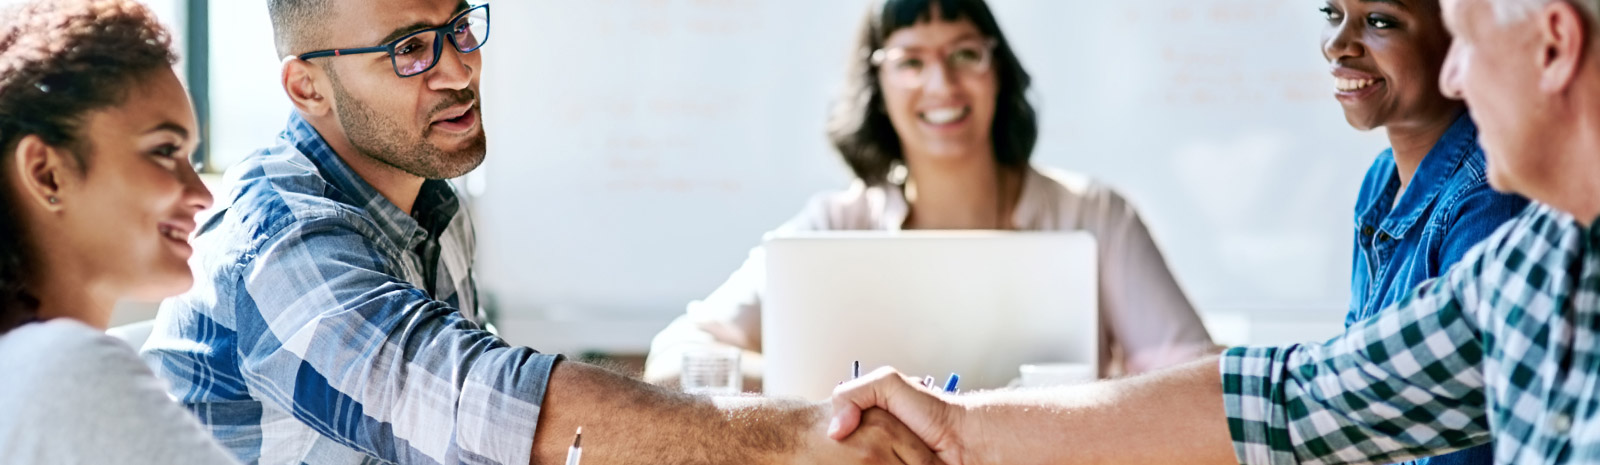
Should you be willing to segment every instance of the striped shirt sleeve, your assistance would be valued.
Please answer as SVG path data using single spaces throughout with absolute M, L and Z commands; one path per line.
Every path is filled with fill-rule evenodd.
M 286 411 L 324 436 L 376 458 L 399 463 L 529 463 L 531 447 L 550 371 L 559 358 L 509 345 L 402 279 L 384 251 L 358 231 L 362 224 L 336 217 L 298 220 L 265 238 L 245 260 L 242 278 L 250 303 L 236 307 L 241 365 L 250 390 L 266 404 Z

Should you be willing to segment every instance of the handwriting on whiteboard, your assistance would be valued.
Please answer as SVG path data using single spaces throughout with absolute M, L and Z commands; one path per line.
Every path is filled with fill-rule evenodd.
M 1159 51 L 1165 86 L 1153 100 L 1165 106 L 1206 106 L 1222 104 L 1233 106 L 1263 107 L 1280 103 L 1324 103 L 1331 98 L 1331 80 L 1325 71 L 1306 67 L 1302 61 L 1263 60 L 1283 45 L 1272 41 L 1242 41 L 1239 37 L 1287 24 L 1316 26 L 1309 19 L 1318 14 L 1313 5 L 1273 0 L 1221 0 L 1210 2 L 1189 2 L 1166 8 L 1124 6 L 1121 17 L 1128 27 L 1159 28 L 1171 31 L 1161 43 Z M 1319 54 L 1318 43 L 1307 41 L 1302 47 L 1307 57 Z

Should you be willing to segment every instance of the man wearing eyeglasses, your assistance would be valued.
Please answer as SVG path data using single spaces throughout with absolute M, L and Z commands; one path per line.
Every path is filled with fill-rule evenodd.
M 490 37 L 490 7 L 447 0 L 268 0 L 282 62 L 281 85 L 296 108 L 276 146 L 255 153 L 227 173 L 233 189 L 193 240 L 199 278 L 192 292 L 167 302 L 144 354 L 172 389 L 224 444 L 248 463 L 561 463 L 574 429 L 585 427 L 585 465 L 624 463 L 938 463 L 920 441 L 888 414 L 868 412 L 876 427 L 849 445 L 824 438 L 828 406 L 753 398 L 715 399 L 673 393 L 597 368 L 510 345 L 484 329 L 472 272 L 475 243 L 472 219 L 446 181 L 475 169 L 485 157 L 486 138 L 480 116 L 480 49 Z

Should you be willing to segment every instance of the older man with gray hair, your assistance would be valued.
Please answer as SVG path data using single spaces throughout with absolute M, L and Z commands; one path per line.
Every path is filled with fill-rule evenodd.
M 949 396 L 926 389 L 886 368 L 838 388 L 831 434 L 840 439 L 854 431 L 860 409 L 879 406 L 899 417 L 950 464 L 1179 463 L 1392 463 L 1492 442 L 1497 464 L 1600 464 L 1600 226 L 1600 41 L 1600 0 L 1441 0 L 1447 24 L 1456 36 L 1440 80 L 1445 94 L 1468 101 L 1479 124 L 1495 189 L 1522 194 L 1538 202 L 1479 245 L 1441 278 L 1424 283 L 1398 304 L 1325 343 L 1276 347 L 1236 347 L 1213 359 L 1146 376 L 1075 388 Z

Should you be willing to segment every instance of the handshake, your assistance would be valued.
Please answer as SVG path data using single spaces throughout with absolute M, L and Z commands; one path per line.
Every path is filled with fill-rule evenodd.
M 908 377 L 890 368 L 881 368 L 866 376 L 843 383 L 835 390 L 832 400 L 832 418 L 827 429 L 829 439 L 849 444 L 862 451 L 862 462 L 915 465 L 932 464 L 954 465 L 984 463 L 965 456 L 957 426 L 962 416 L 955 395 L 917 379 Z
M 1084 385 L 1031 389 L 988 391 L 956 395 L 885 367 L 836 387 L 831 400 L 832 412 L 824 440 L 837 447 L 820 447 L 854 454 L 817 463 L 942 464 L 948 465 L 1109 463 L 1126 464 L 1238 464 L 1223 407 L 1223 395 L 1214 356 L 1155 374 Z

